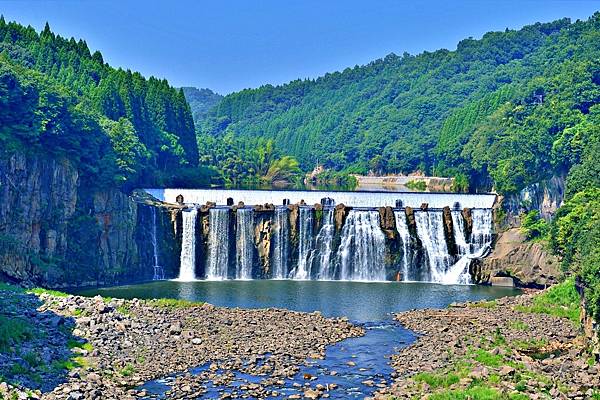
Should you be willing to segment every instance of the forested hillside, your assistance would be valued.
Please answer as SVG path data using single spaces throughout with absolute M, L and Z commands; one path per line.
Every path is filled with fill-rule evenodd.
M 204 120 L 211 108 L 215 106 L 223 97 L 223 96 L 205 88 L 200 89 L 193 87 L 182 87 L 183 92 L 190 107 L 194 121 L 200 122 Z
M 172 88 L 167 81 L 154 78 L 146 79 L 137 72 L 112 68 L 104 62 L 101 53 L 97 51 L 92 54 L 83 40 L 66 39 L 52 33 L 48 25 L 39 35 L 34 29 L 0 19 L 0 99 L 3 103 L 0 109 L 0 140 L 2 151 L 6 154 L 16 151 L 39 152 L 44 156 L 59 155 L 75 161 L 84 179 L 88 179 L 96 185 L 123 185 L 130 188 L 134 186 L 183 183 L 180 177 L 184 176 L 197 183 L 203 180 L 198 168 L 198 155 L 192 116 L 183 91 Z
M 275 149 L 297 158 L 305 171 L 311 170 L 317 161 L 334 170 L 364 173 L 370 170 L 381 173 L 423 171 L 430 174 L 456 176 L 468 179 L 472 188 L 496 189 L 503 193 L 515 192 L 529 184 L 584 162 L 590 150 L 581 145 L 590 140 L 590 127 L 596 126 L 600 94 L 600 13 L 585 21 L 571 22 L 567 19 L 527 26 L 521 29 L 487 33 L 480 40 L 466 39 L 460 42 L 455 51 L 442 50 L 416 55 L 390 55 L 367 65 L 329 74 L 315 80 L 299 80 L 277 87 L 269 85 L 228 95 L 211 111 L 201 127 L 200 143 L 227 138 L 253 146 L 259 138 L 273 139 Z M 595 179 L 584 166 L 572 170 L 579 183 Z M 232 156 L 222 155 L 225 162 L 233 163 Z

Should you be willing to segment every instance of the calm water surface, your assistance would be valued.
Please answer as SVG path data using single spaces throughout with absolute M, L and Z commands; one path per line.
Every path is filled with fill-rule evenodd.
M 99 295 L 122 298 L 172 298 L 206 302 L 219 306 L 249 308 L 263 308 L 274 307 L 306 312 L 319 311 L 324 315 L 330 317 L 348 317 L 351 321 L 364 322 L 374 322 L 389 319 L 390 313 L 404 311 L 417 308 L 443 308 L 453 302 L 461 302 L 471 300 L 490 299 L 519 293 L 516 289 L 484 286 L 458 285 L 442 285 L 426 283 L 403 283 L 399 282 L 369 283 L 330 281 L 253 280 L 249 281 L 197 281 L 193 282 L 159 281 L 142 284 L 78 291 L 84 295 Z
M 378 384 L 391 382 L 392 367 L 388 364 L 390 356 L 416 339 L 416 335 L 392 320 L 392 313 L 417 308 L 442 308 L 453 302 L 488 299 L 517 294 L 518 290 L 479 286 L 443 285 L 424 283 L 368 283 L 346 282 L 253 280 L 255 281 L 201 281 L 191 282 L 161 281 L 142 284 L 80 291 L 84 295 L 99 295 L 123 298 L 158 298 L 163 297 L 207 302 L 218 306 L 252 308 L 274 307 L 306 312 L 319 311 L 328 317 L 346 317 L 364 327 L 365 336 L 348 339 L 328 347 L 324 361 L 308 359 L 296 376 L 285 380 L 285 385 L 271 388 L 279 393 L 271 398 L 284 399 L 293 394 L 303 394 L 293 383 L 303 385 L 307 382 L 302 378 L 306 373 L 318 378 L 311 384 L 336 384 L 339 388 L 328 393 L 332 399 L 359 399 L 372 394 L 376 388 L 362 383 L 368 381 Z M 225 392 L 241 392 L 239 386 L 252 382 L 259 382 L 265 378 L 236 372 L 236 381 L 226 388 L 207 382 L 204 398 L 218 398 Z M 149 382 L 142 386 L 146 391 L 162 398 L 170 388 L 177 376 L 173 375 Z M 209 365 L 202 365 L 189 371 L 193 374 L 207 369 Z

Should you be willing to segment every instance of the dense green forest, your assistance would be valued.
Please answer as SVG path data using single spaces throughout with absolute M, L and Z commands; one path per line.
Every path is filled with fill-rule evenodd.
M 183 92 L 190 107 L 194 121 L 201 121 L 205 119 L 209 111 L 224 97 L 206 88 L 200 89 L 193 87 L 182 87 Z
M 128 188 L 143 185 L 190 185 L 206 183 L 208 179 L 204 170 L 198 167 L 198 155 L 192 114 L 183 92 L 173 88 L 164 80 L 153 78 L 146 79 L 137 72 L 112 68 L 104 62 L 100 52 L 91 53 L 85 41 L 63 38 L 53 33 L 48 25 L 39 34 L 31 27 L 25 27 L 13 22 L 8 23 L 0 16 L 0 148 L 5 154 L 15 151 L 38 151 L 42 154 L 64 156 L 76 162 L 84 178 L 97 185 L 117 185 Z
M 487 33 L 480 40 L 466 39 L 458 43 L 456 51 L 442 50 L 415 55 L 389 55 L 372 63 L 329 74 L 314 80 L 297 80 L 281 86 L 266 85 L 225 96 L 202 120 L 197 120 L 200 142 L 233 138 L 243 147 L 254 147 L 260 139 L 272 139 L 275 150 L 297 158 L 303 171 L 310 171 L 317 161 L 329 169 L 348 172 L 408 173 L 418 170 L 431 174 L 459 177 L 468 180 L 471 188 L 495 189 L 503 193 L 513 192 L 580 162 L 568 151 L 582 135 L 587 135 L 586 126 L 592 123 L 593 108 L 600 100 L 600 13 L 585 21 L 571 22 L 567 19 L 527 26 L 521 29 Z M 236 164 L 235 157 L 221 156 L 230 164 Z

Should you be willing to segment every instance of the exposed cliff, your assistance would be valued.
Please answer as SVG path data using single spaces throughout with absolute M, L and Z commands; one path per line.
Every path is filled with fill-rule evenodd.
M 510 218 L 510 222 L 514 225 L 518 224 L 518 217 L 520 213 L 532 210 L 539 210 L 540 216 L 546 219 L 550 219 L 562 204 L 564 199 L 566 175 L 557 175 L 549 179 L 528 186 L 518 193 L 506 197 L 502 203 L 504 208 L 509 214 Z
M 559 260 L 545 249 L 540 243 L 527 241 L 517 228 L 512 228 L 499 234 L 493 250 L 486 258 L 475 260 L 471 267 L 471 273 L 474 283 L 489 284 L 494 277 L 504 277 L 508 276 L 514 278 L 518 286 L 529 287 L 543 287 L 556 283 L 561 274 Z
M 81 180 L 79 171 L 73 163 L 66 159 L 17 153 L 0 158 L 0 272 L 9 279 L 55 287 L 110 284 L 151 279 L 153 275 L 154 257 L 152 234 L 152 208 L 137 203 L 125 194 L 115 188 L 99 189 Z M 158 242 L 163 253 L 172 251 L 176 248 L 175 240 L 164 236 L 165 229 L 157 229 L 161 236 Z M 169 215 L 165 212 L 159 212 L 156 220 L 161 226 L 170 227 Z M 172 265 L 174 257 L 164 257 L 166 273 L 170 274 L 177 267 Z

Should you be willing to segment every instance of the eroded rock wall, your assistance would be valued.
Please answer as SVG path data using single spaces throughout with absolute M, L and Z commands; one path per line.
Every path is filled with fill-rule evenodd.
M 51 287 L 94 285 L 103 285 L 151 279 L 153 274 L 153 258 L 151 237 L 140 220 L 146 217 L 140 210 L 140 206 L 124 193 L 115 188 L 99 189 L 82 181 L 76 166 L 67 160 L 20 153 L 0 156 L 0 271 L 6 278 L 16 281 Z M 160 220 L 162 225 L 170 225 L 168 215 L 161 214 Z
M 556 175 L 547 180 L 530 185 L 525 188 L 518 193 L 508 196 L 503 199 L 503 206 L 512 220 L 513 225 L 518 225 L 518 217 L 521 213 L 536 209 L 540 212 L 540 216 L 548 220 L 552 217 L 558 208 L 563 204 L 565 188 L 566 175 Z

